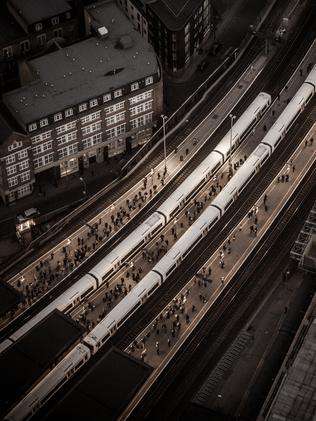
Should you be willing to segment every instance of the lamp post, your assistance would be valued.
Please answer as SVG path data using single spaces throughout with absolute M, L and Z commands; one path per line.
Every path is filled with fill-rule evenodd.
M 86 192 L 86 184 L 84 179 L 83 178 L 83 177 L 78 178 L 80 179 L 80 180 L 83 184 L 83 186 L 84 190 L 82 192 L 85 196 Z
M 165 119 L 168 117 L 162 114 L 161 116 L 163 123 L 163 134 L 164 150 L 164 170 L 165 174 L 167 172 L 166 157 L 166 140 L 165 123 Z
M 231 124 L 230 131 L 230 141 L 229 158 L 229 167 L 231 173 L 232 167 L 231 159 L 232 151 L 232 147 L 233 129 L 233 122 L 236 118 L 236 116 L 232 114 L 229 115 Z

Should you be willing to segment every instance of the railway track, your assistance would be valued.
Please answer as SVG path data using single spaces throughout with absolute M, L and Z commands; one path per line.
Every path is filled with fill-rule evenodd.
M 273 280 L 279 276 L 280 272 L 289 256 L 289 252 L 299 230 L 292 227 L 299 227 L 306 216 L 315 199 L 316 164 L 314 164 L 313 169 L 305 178 L 294 200 L 289 203 L 286 210 L 275 222 L 264 240 L 257 250 L 253 252 L 246 265 L 240 269 L 233 281 L 198 326 L 186 343 L 181 352 L 169 365 L 165 373 L 149 392 L 141 406 L 135 410 L 129 419 L 149 419 L 153 420 L 176 419 L 179 414 L 185 407 L 189 401 L 192 390 L 196 390 L 200 383 L 203 375 L 215 367 L 220 358 L 250 317 L 260 304 L 263 298 L 273 286 Z
M 233 67 L 232 71 L 228 74 L 226 79 L 217 86 L 215 92 L 209 95 L 201 108 L 199 113 L 195 113 L 190 119 L 189 123 L 183 131 L 181 128 L 177 134 L 168 140 L 167 147 L 167 153 L 171 153 L 174 148 L 185 138 L 219 101 L 223 96 L 233 85 L 235 81 L 251 63 L 258 53 L 263 47 L 263 41 L 259 39 L 254 39 L 251 43 L 243 58 Z M 82 221 L 89 221 L 95 215 L 115 201 L 134 185 L 134 181 L 131 179 L 122 179 L 118 185 L 106 192 L 101 196 L 88 208 L 79 214 L 75 222 L 73 219 L 69 224 L 64 226 L 62 232 L 47 244 L 38 248 L 33 248 L 30 254 L 23 259 L 24 266 L 39 257 L 60 242 L 61 236 L 63 239 L 70 236 L 72 232 L 79 228 L 82 224 Z M 133 179 L 142 179 L 149 171 L 163 159 L 163 150 L 162 145 L 155 152 L 154 156 L 149 156 L 142 167 L 135 171 Z M 261 32 L 272 33 L 280 22 L 282 14 L 282 0 L 279 0 L 267 20 L 268 23 L 264 23 Z M 2 268 L 5 279 L 9 279 L 21 270 L 14 267 L 8 269 Z M 9 267 L 9 260 L 5 265 Z
M 88 260 L 84 267 L 70 275 L 66 280 L 47 296 L 37 302 L 29 309 L 11 323 L 2 329 L 0 337 L 3 338 L 19 327 L 24 322 L 30 318 L 38 311 L 50 302 L 56 296 L 81 277 L 83 270 L 87 272 L 106 254 L 131 231 L 143 221 L 164 200 L 169 196 L 174 188 L 173 184 L 179 185 L 205 157 L 228 129 L 228 121 L 217 130 L 209 144 L 208 141 L 179 174 L 176 178 L 175 182 L 168 186 L 145 208 L 143 213 L 138 215 L 127 225 L 128 233 L 124 232 L 120 232 L 109 240 L 102 249 Z M 240 114 L 248 102 L 252 101 L 258 91 L 263 90 L 268 85 L 275 98 L 278 93 L 279 80 L 287 81 L 292 71 L 292 67 L 286 66 L 291 57 L 291 62 L 297 63 L 304 55 L 315 36 L 316 29 L 313 29 L 313 25 L 309 25 L 310 29 L 307 33 L 301 28 L 301 32 L 298 31 L 296 37 L 292 41 L 292 48 L 287 48 L 285 52 L 281 50 L 276 56 L 276 64 L 271 71 L 261 74 L 255 86 L 250 89 L 234 110 L 238 114 Z M 315 18 L 315 9 L 313 14 L 310 15 L 310 19 Z M 271 78 L 273 81 L 277 78 L 278 82 L 270 83 Z M 294 55 L 290 56 L 293 49 Z M 296 47 L 300 44 L 300 48 Z

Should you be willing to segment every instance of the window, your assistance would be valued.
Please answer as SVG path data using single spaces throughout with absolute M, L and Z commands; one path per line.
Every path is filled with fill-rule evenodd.
M 65 117 L 69 117 L 73 115 L 73 110 L 74 109 L 70 108 L 66 110 L 65 111 Z
M 98 105 L 98 100 L 97 99 L 93 99 L 92 101 L 91 99 L 89 103 L 90 107 L 91 108 L 92 108 Z
M 49 164 L 50 163 L 54 161 L 54 153 L 50 153 L 50 154 L 43 156 L 39 158 L 34 159 L 33 162 L 35 170 L 36 169 Z
M 48 125 L 48 119 L 46 118 L 41 120 L 40 121 L 40 127 L 43 127 Z
M 69 133 L 57 138 L 57 144 L 60 145 L 70 142 L 77 139 L 77 131 L 72 131 L 74 132 Z
M 149 76 L 151 77 L 147 77 L 145 80 L 145 84 L 146 86 L 152 84 L 153 82 L 153 76 Z
M 59 155 L 59 159 L 61 159 L 69 155 L 74 154 L 78 152 L 78 144 L 76 143 L 74 144 L 73 144 L 61 149 L 58 151 Z
M 137 106 L 130 108 L 130 116 L 133 116 L 148 110 L 152 109 L 152 101 L 154 100 L 151 100 L 144 103 L 138 104 Z
M 135 119 L 130 121 L 132 129 L 139 128 L 137 127 L 143 126 L 151 122 L 152 120 L 152 113 L 148 113 L 150 114 L 146 114 Z
M 12 166 L 6 168 L 7 175 L 9 176 L 15 174 L 17 171 L 17 167 L 16 165 L 12 165 Z
M 52 139 L 51 141 L 38 145 L 32 148 L 33 154 L 34 155 L 38 155 L 36 154 L 42 153 L 48 150 L 52 149 Z
M 114 91 L 114 98 L 118 98 L 118 97 L 122 96 L 122 89 L 117 89 L 119 90 Z
M 103 101 L 104 103 L 110 101 L 111 99 L 111 94 L 109 93 L 104 95 L 103 96 Z
M 18 152 L 18 159 L 22 159 L 27 157 L 28 155 L 28 153 L 26 149 L 25 150 Z
M 111 116 L 112 117 L 106 118 L 106 122 L 107 126 L 114 124 L 121 121 L 124 121 L 125 117 L 125 111 L 122 112 Z
M 108 130 L 106 130 L 107 137 L 110 139 L 119 135 L 123 133 L 125 133 L 125 124 L 123 124 L 112 128 Z
M 46 42 L 46 34 L 44 33 L 39 35 L 38 34 L 37 38 L 39 46 L 44 46 Z
M 28 128 L 29 132 L 34 131 L 37 129 L 37 124 L 35 123 L 31 123 L 33 124 L 29 124 Z
M 82 124 L 86 124 L 87 123 L 95 120 L 100 118 L 101 111 L 99 111 L 94 113 L 93 113 L 85 116 L 81 118 L 81 122 Z
M 130 98 L 129 100 L 131 105 L 146 100 L 144 99 L 152 98 L 152 90 L 150 90 L 136 96 Z
M 36 144 L 37 143 L 45 140 L 51 138 L 51 130 L 46 132 L 45 132 L 39 135 L 31 137 L 32 144 Z
M 9 188 L 11 188 L 17 185 L 18 183 L 18 177 L 16 176 L 8 179 L 8 184 Z
M 24 161 L 19 164 L 19 170 L 22 171 L 28 168 L 29 168 L 29 161 L 27 160 Z
M 96 134 L 91 137 L 87 138 L 82 141 L 83 145 L 83 149 L 86 149 L 92 146 L 102 142 L 102 133 L 97 133 L 99 134 Z
M 30 180 L 30 171 L 26 171 L 28 172 L 25 172 L 21 174 L 20 175 L 20 181 L 23 182 Z
M 62 38 L 63 36 L 63 29 L 61 28 L 57 28 L 59 29 L 54 29 L 54 37 L 57 38 Z
M 16 158 L 15 160 L 15 155 L 13 154 L 9 156 L 5 159 L 6 166 L 7 165 L 9 165 L 15 162 Z
M 139 89 L 139 84 L 140 83 L 136 82 L 132 84 L 131 85 L 131 91 L 134 91 Z
M 29 40 L 25 40 L 20 43 L 22 53 L 23 52 L 28 52 L 30 49 L 30 44 Z
M 35 29 L 37 32 L 42 30 L 43 28 L 43 24 L 41 23 L 36 23 L 35 25 Z
M 60 134 L 72 129 L 76 128 L 76 121 L 71 121 L 73 122 L 70 122 L 64 125 L 57 127 L 56 130 L 57 134 Z
M 51 20 L 52 25 L 55 25 L 59 23 L 59 17 L 57 16 L 58 17 L 53 17 Z
M 59 114 L 55 114 L 54 117 L 54 121 L 56 122 L 62 120 L 62 113 L 57 113 Z
M 121 101 L 123 102 L 118 103 L 106 108 L 105 109 L 106 114 L 110 114 L 111 113 L 119 110 L 124 108 L 125 101 Z
M 22 146 L 22 142 L 15 141 L 10 145 L 8 147 L 8 151 L 11 151 L 16 149 Z
M 82 134 L 83 136 L 87 134 L 92 133 L 101 129 L 101 122 L 96 122 L 92 124 L 84 127 L 82 129 Z
M 83 111 L 87 110 L 87 104 L 85 103 L 80 105 L 79 106 L 79 112 L 83 112 Z
M 19 187 L 17 191 L 18 197 L 22 197 L 31 192 L 31 186 L 32 185 L 29 184 Z
M 5 58 L 9 58 L 13 56 L 13 50 L 12 46 L 8 46 L 8 47 L 3 48 L 3 54 Z

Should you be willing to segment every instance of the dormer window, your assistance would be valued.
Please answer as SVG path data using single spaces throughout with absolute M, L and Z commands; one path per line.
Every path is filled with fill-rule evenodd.
M 35 131 L 37 128 L 37 124 L 35 123 L 31 123 L 33 124 L 29 124 L 28 129 L 30 132 L 33 131 Z
M 140 83 L 136 82 L 132 84 L 131 85 L 131 91 L 134 91 L 139 89 L 139 84 Z
M 43 28 L 43 24 L 41 23 L 36 23 L 35 25 L 35 29 L 37 32 L 42 30 Z
M 59 17 L 57 16 L 58 17 L 53 17 L 51 20 L 52 25 L 56 25 L 59 24 Z
M 65 113 L 65 117 L 69 117 L 73 115 L 73 110 L 74 109 L 70 108 L 66 110 Z

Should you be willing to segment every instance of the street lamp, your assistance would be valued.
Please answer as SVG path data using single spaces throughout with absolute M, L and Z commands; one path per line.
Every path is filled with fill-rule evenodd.
M 231 172 L 232 166 L 231 159 L 232 151 L 232 147 L 233 129 L 233 122 L 236 118 L 236 116 L 232 114 L 229 115 L 231 124 L 230 131 L 230 142 L 229 159 L 229 168 Z
M 166 157 L 166 140 L 165 123 L 165 119 L 168 117 L 162 114 L 161 116 L 163 123 L 163 134 L 164 150 L 164 169 L 165 173 L 167 172 Z
M 84 190 L 82 192 L 85 196 L 86 192 L 86 184 L 84 179 L 83 178 L 83 177 L 78 178 L 80 179 L 80 180 L 83 184 L 83 186 Z

